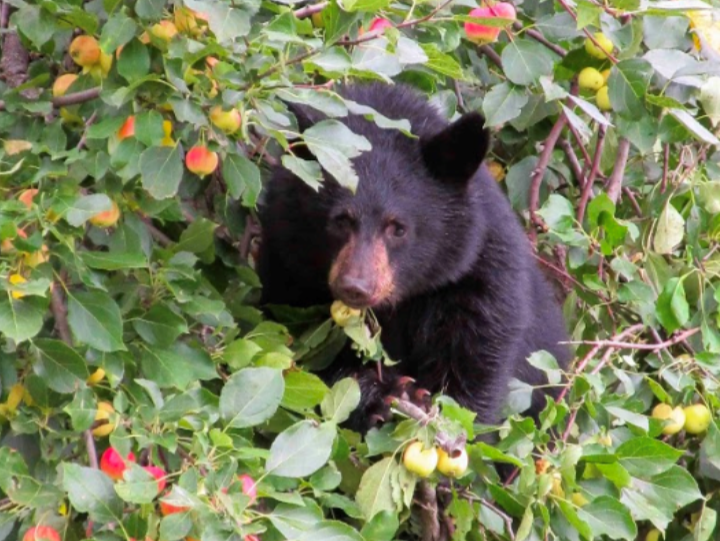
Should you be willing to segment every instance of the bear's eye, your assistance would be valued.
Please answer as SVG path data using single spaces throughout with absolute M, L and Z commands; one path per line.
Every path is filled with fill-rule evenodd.
M 400 238 L 404 237 L 406 233 L 406 228 L 402 224 L 393 221 L 387 226 L 386 231 L 388 235 L 393 237 Z
M 333 217 L 331 221 L 334 228 L 338 230 L 345 231 L 351 230 L 354 227 L 355 221 L 349 214 L 343 213 Z

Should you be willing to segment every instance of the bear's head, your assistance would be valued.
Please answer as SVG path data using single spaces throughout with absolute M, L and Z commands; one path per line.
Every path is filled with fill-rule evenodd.
M 340 186 L 327 172 L 319 194 L 327 213 L 327 241 L 332 252 L 328 281 L 332 296 L 355 308 L 379 308 L 395 305 L 415 295 L 436 289 L 464 276 L 477 259 L 483 232 L 483 218 L 479 203 L 482 189 L 477 173 L 491 142 L 481 114 L 467 113 L 449 125 L 424 101 L 418 102 L 424 113 L 413 110 L 413 131 L 418 137 L 412 138 L 397 130 L 380 128 L 371 121 L 358 116 L 348 116 L 344 121 L 353 132 L 364 135 L 373 147 L 352 161 L 360 181 L 355 193 Z M 395 118 L 409 118 L 396 111 Z

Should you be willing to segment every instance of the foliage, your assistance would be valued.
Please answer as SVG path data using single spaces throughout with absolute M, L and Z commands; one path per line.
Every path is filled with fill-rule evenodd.
M 159 0 L 13 1 L 3 3 L 2 83 L 0 181 L 5 196 L 0 204 L 0 305 L 2 416 L 0 539 L 20 538 L 31 525 L 51 525 L 66 539 L 198 539 L 389 540 L 423 532 L 426 539 L 639 539 L 655 527 L 673 541 L 708 541 L 719 536 L 720 426 L 714 420 L 703 434 L 662 435 L 663 423 L 649 415 L 655 404 L 720 406 L 719 257 L 720 173 L 717 132 L 720 119 L 719 4 L 700 0 L 527 2 L 517 5 L 518 19 L 494 44 L 474 45 L 462 32 L 475 1 L 334 0 L 304 7 L 285 2 L 185 0 L 167 4 Z M 333 93 L 333 83 L 348 80 L 402 81 L 419 87 L 449 118 L 464 110 L 482 110 L 496 137 L 490 166 L 528 227 L 542 265 L 566 288 L 565 311 L 578 359 L 564 381 L 553 359 L 539 351 L 530 360 L 566 389 L 557 403 L 549 401 L 538 426 L 522 415 L 530 390 L 515 384 L 508 396 L 509 419 L 498 429 L 475 424 L 474 415 L 442 396 L 428 418 L 399 407 L 395 420 L 363 438 L 341 426 L 360 400 L 357 383 L 346 379 L 329 388 L 310 371 L 327 364 L 349 335 L 371 362 L 384 358 L 377 339 L 357 317 L 339 328 L 326 308 L 278 311 L 270 321 L 257 309 L 258 280 L 252 269 L 253 214 L 270 166 L 281 162 L 313 187 L 320 182 L 319 163 L 350 188 L 357 182 L 351 159 L 370 145 L 332 118 L 363 113 L 385 129 L 411 129 L 402 119 L 390 119 Z M 436 474 L 422 482 L 399 459 L 407 442 L 444 440 L 467 435 L 471 471 L 452 482 Z M 317 162 L 282 153 L 298 144 L 297 124 L 286 103 L 305 103 L 331 116 L 304 137 Z M 68 55 L 69 42 L 78 34 L 96 35 L 106 64 L 80 70 Z M 576 76 L 585 66 L 606 70 L 611 112 L 598 110 L 594 91 L 577 88 Z M 184 167 L 185 152 L 198 144 L 220 154 L 220 168 L 201 178 Z M 116 483 L 98 467 L 98 457 L 109 447 L 139 455 Z M 210 123 L 210 110 L 218 105 L 240 110 L 240 130 Z M 584 43 L 599 31 L 609 38 L 615 47 L 605 59 L 590 55 Z M 50 90 L 58 75 L 79 73 L 65 93 Z M 168 472 L 164 491 L 143 467 L 151 463 Z M 361 33 L 377 15 L 392 21 L 394 28 Z M 236 476 L 243 472 L 257 481 L 257 502 Z M 511 482 L 501 483 L 492 462 L 514 468 Z M 180 507 L 180 513 L 162 514 L 157 501 Z M 474 438 L 491 431 L 501 437 L 492 444 Z M 179 32 L 171 33 L 160 21 L 174 21 Z

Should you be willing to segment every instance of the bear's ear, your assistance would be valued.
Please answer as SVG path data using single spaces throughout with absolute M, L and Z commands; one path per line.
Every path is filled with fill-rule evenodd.
M 490 146 L 490 133 L 485 127 L 485 121 L 482 115 L 476 112 L 466 114 L 439 133 L 429 138 L 420 140 L 422 154 L 426 165 L 433 175 L 442 180 L 457 182 L 465 182 L 469 180 L 480 166 Z

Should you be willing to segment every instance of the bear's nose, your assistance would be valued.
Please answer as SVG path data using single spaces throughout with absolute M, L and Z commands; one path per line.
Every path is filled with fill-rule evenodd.
M 342 278 L 338 285 L 337 292 L 341 300 L 352 307 L 359 308 L 365 307 L 370 304 L 372 296 L 372 285 L 369 280 L 347 276 Z

